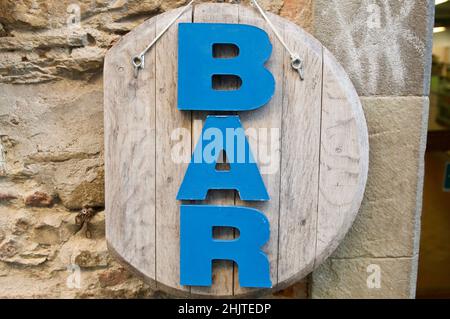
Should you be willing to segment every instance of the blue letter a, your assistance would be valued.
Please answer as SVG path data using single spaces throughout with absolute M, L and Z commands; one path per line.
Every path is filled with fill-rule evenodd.
M 270 233 L 269 222 L 265 216 L 257 210 L 243 207 L 221 206 L 181 205 L 180 242 L 180 277 L 181 285 L 198 286 L 212 286 L 212 260 L 232 260 L 238 264 L 239 281 L 240 287 L 265 288 L 271 288 L 269 261 L 265 253 L 261 251 L 261 247 L 269 240 Z M 213 227 L 236 227 L 240 232 L 239 238 L 232 240 L 219 240 L 213 239 Z
M 202 135 L 196 147 L 177 196 L 177 200 L 205 200 L 209 190 L 237 190 L 242 201 L 265 201 L 270 200 L 261 175 L 251 152 L 245 133 L 238 116 L 208 116 L 203 127 Z M 230 171 L 216 170 L 217 160 L 224 149 L 230 166 Z M 205 144 L 205 140 L 210 140 L 210 143 Z

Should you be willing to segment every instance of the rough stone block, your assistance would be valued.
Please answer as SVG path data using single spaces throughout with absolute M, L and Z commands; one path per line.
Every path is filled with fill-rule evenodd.
M 318 270 L 314 272 L 313 277 L 312 292 L 311 290 L 312 298 L 402 298 L 412 298 L 415 294 L 415 281 L 410 279 L 415 276 L 415 271 L 413 267 L 418 261 L 413 258 L 406 258 L 368 258 L 346 259 L 337 259 L 331 258 L 321 265 Z
M 54 204 L 52 196 L 42 192 L 37 191 L 32 194 L 27 196 L 25 199 L 25 205 L 33 207 L 50 207 Z
M 56 83 L 38 84 L 31 86 L 20 86 L 4 84 L 0 85 L 0 128 L 1 144 L 5 152 L 5 175 L 0 188 L 0 194 L 19 194 L 24 196 L 28 206 L 49 206 L 53 203 L 50 194 L 60 198 L 63 205 L 70 209 L 81 209 L 84 205 L 103 206 L 104 199 L 103 148 L 103 95 L 101 78 L 89 83 L 74 81 L 61 81 Z
M 315 0 L 314 5 L 314 34 L 337 58 L 349 74 L 360 95 L 428 95 L 431 69 L 432 32 L 434 21 L 434 0 L 384 1 L 378 0 L 369 2 L 358 0 Z
M 420 218 L 422 190 L 424 156 L 429 102 L 427 98 L 413 97 L 394 97 L 392 98 L 363 98 L 362 100 L 369 130 L 369 145 L 370 149 L 369 172 L 365 195 L 360 211 L 351 229 L 342 243 L 334 254 L 337 258 L 362 257 L 397 257 L 412 256 L 417 253 L 417 247 L 413 237 L 419 229 L 418 219 Z
M 312 27 L 313 21 L 313 0 L 284 0 L 283 6 L 280 11 L 280 15 L 294 22 L 306 30 L 310 32 Z

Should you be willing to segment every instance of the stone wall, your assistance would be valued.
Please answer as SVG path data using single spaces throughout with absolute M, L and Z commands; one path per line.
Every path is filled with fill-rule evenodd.
M 350 232 L 332 257 L 313 274 L 312 285 L 312 298 L 410 298 L 415 296 L 419 241 L 424 158 L 428 113 L 431 66 L 432 32 L 434 21 L 434 0 L 413 0 L 405 1 L 315 0 L 314 5 L 314 35 L 333 52 L 349 74 L 362 100 L 369 129 L 370 157 L 368 181 L 362 207 Z M 381 282 L 377 282 L 378 275 Z
M 108 255 L 104 238 L 103 101 L 102 66 L 105 53 L 120 37 L 150 17 L 184 4 L 183 0 L 0 0 L 0 297 L 163 297 L 124 269 Z M 418 235 L 421 191 L 421 176 L 426 115 L 433 1 L 418 0 L 404 1 L 334 0 L 260 0 L 261 4 L 269 10 L 293 20 L 315 35 L 333 52 L 350 74 L 362 98 L 369 126 L 371 147 L 371 165 L 366 196 L 358 219 L 344 242 L 331 259 L 305 281 L 280 293 L 274 297 L 409 297 L 414 295 Z M 371 264 L 380 265 L 382 284 L 380 289 L 367 289 L 367 267 Z

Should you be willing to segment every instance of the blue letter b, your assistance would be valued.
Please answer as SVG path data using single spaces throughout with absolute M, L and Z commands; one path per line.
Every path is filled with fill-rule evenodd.
M 233 24 L 180 23 L 179 28 L 178 108 L 182 110 L 217 111 L 244 111 L 257 109 L 269 102 L 274 93 L 275 83 L 273 75 L 265 68 L 264 64 L 270 57 L 272 50 L 272 46 L 266 32 L 254 26 Z M 237 76 L 242 80 L 241 88 L 234 90 L 215 90 L 212 84 L 214 76 Z M 213 53 L 214 44 L 224 44 L 237 46 L 239 50 L 238 56 L 231 58 L 214 58 Z

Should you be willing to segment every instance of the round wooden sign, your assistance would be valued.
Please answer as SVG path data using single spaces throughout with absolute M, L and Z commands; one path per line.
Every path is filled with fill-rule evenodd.
M 316 39 L 294 24 L 276 15 L 267 14 L 288 46 L 302 57 L 304 62 L 304 81 L 300 80 L 298 72 L 292 68 L 290 55 L 255 8 L 229 4 L 200 4 L 186 11 L 146 55 L 144 68 L 136 74 L 131 62 L 132 57 L 142 51 L 182 10 L 178 9 L 157 16 L 147 21 L 122 38 L 107 54 L 104 68 L 105 112 L 106 216 L 106 232 L 109 249 L 115 256 L 156 288 L 181 296 L 255 296 L 267 293 L 267 289 L 244 288 L 239 285 L 238 266 L 228 261 L 215 261 L 213 265 L 213 282 L 211 287 L 185 286 L 180 285 L 180 205 L 185 203 L 177 200 L 177 194 L 189 163 L 174 160 L 174 152 L 192 153 L 208 112 L 177 110 L 178 51 L 178 22 L 224 23 L 253 25 L 267 32 L 273 47 L 272 54 L 266 66 L 273 75 L 276 85 L 275 94 L 267 105 L 254 111 L 232 113 L 239 116 L 243 126 L 262 133 L 256 138 L 249 134 L 248 139 L 252 150 L 264 150 L 272 160 L 265 163 L 261 156 L 255 156 L 271 200 L 263 202 L 245 202 L 233 191 L 211 192 L 204 204 L 252 207 L 264 213 L 270 223 L 270 238 L 263 248 L 270 263 L 270 274 L 273 290 L 282 289 L 308 275 L 332 253 L 352 225 L 362 200 L 368 172 L 368 132 L 362 108 L 356 92 L 346 73 L 329 52 Z M 215 238 L 232 239 L 239 235 L 233 229 L 216 228 Z

